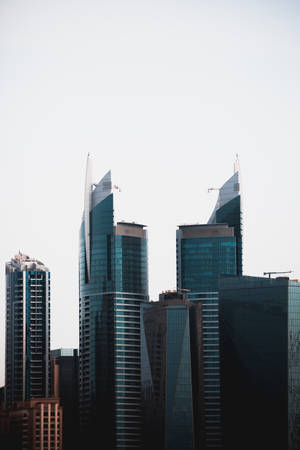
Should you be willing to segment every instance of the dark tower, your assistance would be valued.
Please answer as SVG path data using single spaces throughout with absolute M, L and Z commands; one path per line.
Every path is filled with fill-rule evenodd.
M 207 224 L 200 225 L 196 224 L 179 226 L 177 233 L 177 288 L 187 290 L 189 299 L 193 302 L 202 304 L 201 346 L 198 355 L 202 371 L 198 380 L 199 391 L 203 406 L 199 411 L 197 448 L 206 449 L 218 449 L 222 448 L 220 380 L 219 325 L 219 279 L 221 274 L 236 275 L 242 272 L 241 207 L 239 172 L 236 164 L 234 174 L 219 190 L 219 197 L 215 208 Z
M 273 448 L 296 450 L 300 448 L 300 400 L 299 396 L 300 388 L 300 283 L 286 278 L 272 279 L 247 276 L 243 277 L 222 277 L 220 283 L 220 351 L 222 390 L 222 399 L 224 447 L 233 450 L 245 450 Z
M 107 448 L 121 449 L 139 446 L 141 438 L 141 396 L 140 367 L 141 354 L 140 341 L 140 305 L 148 300 L 147 241 L 147 233 L 144 225 L 122 222 L 114 224 L 113 194 L 110 171 L 106 174 L 98 184 L 92 184 L 91 177 L 90 160 L 88 156 L 85 193 L 85 205 L 80 232 L 79 284 L 80 292 L 80 347 L 79 358 L 80 376 L 79 380 L 80 392 L 80 423 L 84 439 L 92 438 L 93 434 L 105 441 Z

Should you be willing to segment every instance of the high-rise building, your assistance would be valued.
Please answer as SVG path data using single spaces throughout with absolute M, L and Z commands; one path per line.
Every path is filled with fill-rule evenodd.
M 59 404 L 59 400 L 55 398 L 36 398 L 14 403 L 5 413 L 8 423 L 8 429 L 3 438 L 5 438 L 3 450 L 53 450 L 62 450 L 62 408 Z
M 197 371 L 198 367 L 191 364 L 197 360 L 193 352 L 197 347 L 195 340 L 200 335 L 201 315 L 201 305 L 196 305 L 189 301 L 183 292 L 168 291 L 160 294 L 158 302 L 151 302 L 144 312 L 144 324 L 151 377 L 151 394 L 145 393 L 144 398 L 145 422 L 145 437 L 144 448 L 162 450 L 166 449 L 179 450 L 194 450 L 196 437 L 194 426 L 197 418 L 198 398 L 194 389 L 193 382 L 198 381 L 198 377 L 193 378 Z M 191 322 L 194 318 L 193 327 L 191 329 Z
M 300 449 L 300 283 L 286 278 L 267 278 L 243 276 L 241 277 L 222 277 L 220 281 L 220 339 L 223 425 L 224 431 L 224 448 L 234 450 L 271 449 L 276 448 L 294 450 Z
M 124 222 L 114 223 L 113 195 L 110 171 L 106 174 L 98 184 L 92 184 L 90 161 L 88 156 L 86 179 L 84 212 L 80 232 L 80 259 L 79 263 L 80 291 L 80 344 L 79 355 L 80 377 L 79 381 L 80 391 L 80 422 L 83 435 L 85 440 L 95 434 L 105 440 L 107 448 L 127 449 L 141 447 L 141 374 L 140 315 L 141 303 L 148 301 L 147 242 L 147 233 L 144 225 Z
M 44 264 L 23 254 L 19 253 L 6 264 L 6 338 L 5 401 L 7 408 L 14 402 L 37 397 L 49 397 L 50 351 L 50 273 Z
M 221 274 L 238 275 L 242 270 L 241 204 L 239 176 L 238 168 L 236 165 L 234 175 L 220 188 L 217 204 L 208 224 L 201 225 L 197 224 L 179 226 L 177 233 L 177 288 L 187 290 L 189 300 L 202 304 L 202 323 L 201 352 L 199 356 L 203 369 L 202 375 L 199 379 L 199 395 L 202 395 L 202 403 L 203 407 L 200 411 L 200 417 L 195 427 L 199 426 L 198 433 L 199 437 L 198 448 L 205 449 L 219 449 L 222 445 L 221 422 L 220 387 L 219 345 L 219 312 L 218 301 L 219 278 Z
M 79 394 L 78 377 L 79 373 L 78 369 L 78 350 L 71 348 L 63 348 L 50 351 L 52 372 L 51 374 L 52 386 L 52 394 L 55 398 L 59 398 L 60 404 L 63 409 L 63 446 L 64 450 L 74 449 L 77 445 L 79 436 L 78 428 L 79 430 Z

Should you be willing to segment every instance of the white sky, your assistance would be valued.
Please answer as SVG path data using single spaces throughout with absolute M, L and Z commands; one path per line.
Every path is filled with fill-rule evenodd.
M 51 347 L 78 347 L 78 234 L 82 212 L 86 154 L 91 152 L 96 182 L 111 168 L 114 183 L 122 188 L 117 200 L 116 218 L 148 224 L 149 230 L 149 270 L 151 299 L 157 299 L 159 291 L 175 288 L 175 232 L 177 224 L 207 221 L 216 201 L 217 192 L 207 193 L 209 187 L 219 187 L 231 176 L 236 152 L 240 157 L 244 195 L 244 274 L 260 275 L 269 270 L 293 270 L 292 278 L 300 278 L 299 207 L 300 127 L 300 2 L 290 0 L 214 0 L 149 1 L 85 0 L 1 0 L 0 5 L 0 282 L 0 385 L 4 383 L 5 263 L 20 250 L 44 262 L 52 272 L 51 325 Z

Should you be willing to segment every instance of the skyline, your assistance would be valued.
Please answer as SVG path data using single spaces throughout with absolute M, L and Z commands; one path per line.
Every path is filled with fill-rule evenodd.
M 300 216 L 297 208 L 299 184 L 298 177 L 300 133 L 298 122 L 300 110 L 299 77 L 300 20 L 299 5 L 293 1 L 234 3 L 185 2 L 175 6 L 169 2 L 131 2 L 126 6 L 120 2 L 74 2 L 71 12 L 67 2 L 4 2 L 0 5 L 0 88 L 1 152 L 0 187 L 2 208 L 0 270 L 0 385 L 4 384 L 5 263 L 20 251 L 43 262 L 52 273 L 51 310 L 51 348 L 78 347 L 78 262 L 79 230 L 84 204 L 85 159 L 90 151 L 94 161 L 94 181 L 98 182 L 108 171 L 112 170 L 112 183 L 118 185 L 122 192 L 115 192 L 117 219 L 147 224 L 149 244 L 149 278 L 150 298 L 157 301 L 159 292 L 176 287 L 176 227 L 185 223 L 207 223 L 217 201 L 217 192 L 206 192 L 210 187 L 219 187 L 232 175 L 235 155 L 239 154 L 241 167 L 244 231 L 244 274 L 262 276 L 264 271 L 293 270 L 289 278 L 300 278 L 298 230 L 300 225 Z

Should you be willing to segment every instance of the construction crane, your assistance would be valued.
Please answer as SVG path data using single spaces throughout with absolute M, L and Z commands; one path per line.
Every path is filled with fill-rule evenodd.
M 274 271 L 275 272 L 265 272 L 262 274 L 267 275 L 268 273 L 269 277 L 270 278 L 271 278 L 271 274 L 281 274 L 290 273 L 293 271 L 289 270 L 291 271 L 278 272 Z

